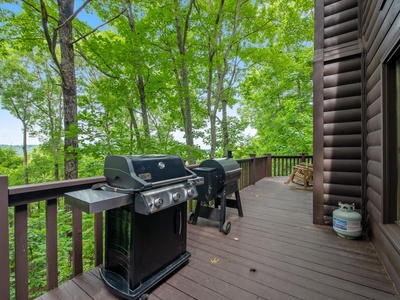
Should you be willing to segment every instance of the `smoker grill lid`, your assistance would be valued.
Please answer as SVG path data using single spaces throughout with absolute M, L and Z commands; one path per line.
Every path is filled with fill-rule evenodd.
M 216 181 L 214 185 L 218 192 L 223 186 L 231 182 L 236 181 L 240 178 L 241 173 L 241 169 L 239 164 L 234 159 L 227 157 L 223 158 L 211 159 L 206 160 L 199 164 L 199 168 L 215 168 L 217 173 L 216 174 Z
M 195 178 L 197 176 L 185 167 L 184 162 L 180 156 L 176 155 L 151 154 L 149 155 L 132 155 L 128 156 L 116 155 L 110 155 L 105 158 L 104 173 L 107 183 L 113 187 L 128 189 L 140 189 L 151 188 L 157 183 L 170 181 L 175 179 L 184 178 L 188 176 Z

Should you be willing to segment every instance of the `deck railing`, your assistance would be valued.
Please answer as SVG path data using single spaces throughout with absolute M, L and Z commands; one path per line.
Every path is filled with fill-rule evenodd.
M 15 299 L 29 299 L 29 292 L 28 229 L 28 205 L 35 203 L 45 203 L 46 211 L 45 221 L 46 233 L 46 273 L 47 279 L 46 290 L 51 290 L 59 285 L 58 268 L 58 247 L 57 234 L 58 198 L 63 197 L 64 193 L 90 188 L 94 184 L 106 181 L 104 176 L 80 179 L 60 181 L 56 182 L 8 187 L 8 176 L 0 176 L 0 298 L 6 300 L 11 298 L 10 249 L 13 249 L 15 260 L 13 273 L 15 277 Z M 242 174 L 239 180 L 239 189 L 243 189 L 255 183 L 264 177 L 277 176 L 289 176 L 293 166 L 301 162 L 312 163 L 312 156 L 301 155 L 297 156 L 274 156 L 267 154 L 260 157 L 253 155 L 247 158 L 237 160 L 242 169 Z M 72 209 L 72 263 L 73 277 L 83 272 L 82 246 L 82 212 L 76 209 Z M 103 213 L 96 213 L 94 219 L 94 261 L 96 266 L 103 262 Z M 14 243 L 10 246 L 9 226 L 14 226 Z M 13 214 L 14 224 L 9 224 L 9 208 L 13 208 Z

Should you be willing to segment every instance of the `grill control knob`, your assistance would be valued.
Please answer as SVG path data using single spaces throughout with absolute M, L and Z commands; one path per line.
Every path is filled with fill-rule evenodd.
M 187 182 L 185 186 L 186 188 L 190 188 L 193 187 L 193 182 L 189 181 L 190 182 Z
M 175 201 L 179 201 L 181 197 L 181 194 L 178 192 L 177 192 L 172 195 L 172 199 Z
M 193 188 L 189 188 L 187 191 L 188 196 L 190 197 L 194 195 L 195 194 L 195 190 Z
M 154 206 L 158 208 L 160 208 L 163 204 L 163 199 L 161 198 L 158 198 L 154 199 Z

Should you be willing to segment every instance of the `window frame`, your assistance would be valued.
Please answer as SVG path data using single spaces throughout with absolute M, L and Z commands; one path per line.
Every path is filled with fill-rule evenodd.
M 398 203 L 397 194 L 398 185 L 397 178 L 400 174 L 397 169 L 397 132 L 396 125 L 400 125 L 400 119 L 397 123 L 397 111 L 396 113 L 397 102 L 390 99 L 396 99 L 396 65 L 400 58 L 400 34 L 398 34 L 394 40 L 395 41 L 384 55 L 381 61 L 382 65 L 382 149 L 383 153 L 382 168 L 382 180 L 383 186 L 382 197 L 383 201 L 382 214 L 382 223 L 386 224 L 398 221 L 397 210 Z

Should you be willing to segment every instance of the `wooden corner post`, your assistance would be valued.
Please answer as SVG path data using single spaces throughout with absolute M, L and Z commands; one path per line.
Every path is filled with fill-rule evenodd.
M 9 243 L 9 235 L 8 212 L 8 180 L 7 176 L 0 176 L 0 291 L 1 299 L 10 300 L 10 276 Z
M 250 185 L 254 185 L 256 181 L 256 168 L 255 159 L 256 155 L 254 154 L 250 154 L 250 156 L 252 159 L 250 163 Z

